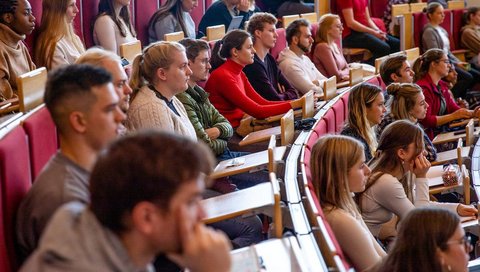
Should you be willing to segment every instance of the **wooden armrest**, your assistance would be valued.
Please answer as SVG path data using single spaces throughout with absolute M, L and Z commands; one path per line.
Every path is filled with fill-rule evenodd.
M 349 81 L 343 81 L 341 82 L 340 82 L 336 84 L 338 90 L 339 87 L 340 88 L 348 87 L 349 85 Z
M 226 194 L 202 200 L 201 202 L 206 214 L 206 218 L 203 218 L 203 222 L 207 224 L 235 217 L 247 213 L 251 212 L 255 209 L 267 206 L 272 206 L 275 202 L 272 184 L 269 182 L 265 182 L 252 187 Z
M 256 131 L 250 133 L 246 136 L 239 142 L 239 146 L 243 146 L 252 144 L 269 140 L 271 135 L 273 135 L 277 136 L 281 134 L 281 126 L 276 126 L 278 127 L 274 127 L 267 129 Z

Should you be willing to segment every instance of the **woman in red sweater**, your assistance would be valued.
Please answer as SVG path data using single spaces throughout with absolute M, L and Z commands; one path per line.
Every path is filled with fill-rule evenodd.
M 447 82 L 440 80 L 448 74 L 451 67 L 448 57 L 442 49 L 429 49 L 415 61 L 413 68 L 415 75 L 416 84 L 422 88 L 425 98 L 425 102 L 429 105 L 426 116 L 420 123 L 424 126 L 427 134 L 431 140 L 439 133 L 446 129 L 446 125 L 452 121 L 463 119 L 471 118 L 478 115 L 478 108 L 471 110 L 460 108 L 455 102 L 453 98 L 449 93 Z
M 244 130 L 239 130 L 240 121 L 244 118 L 246 114 L 258 119 L 263 119 L 268 117 L 285 113 L 292 108 L 300 106 L 299 100 L 293 100 L 288 102 L 282 101 L 268 101 L 261 97 L 253 88 L 242 70 L 247 65 L 253 63 L 255 50 L 251 38 L 250 34 L 242 30 L 233 30 L 224 36 L 224 38 L 216 43 L 212 53 L 212 58 L 211 63 L 214 70 L 206 83 L 205 90 L 210 93 L 209 100 L 215 107 L 232 125 L 241 136 L 245 136 Z

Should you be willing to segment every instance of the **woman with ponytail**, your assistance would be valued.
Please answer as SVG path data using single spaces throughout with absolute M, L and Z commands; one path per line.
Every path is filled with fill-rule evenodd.
M 365 191 L 357 196 L 360 209 L 363 218 L 373 235 L 382 239 L 381 233 L 396 234 L 395 229 L 391 230 L 383 229 L 382 225 L 390 221 L 395 214 L 401 221 L 413 208 L 428 205 L 435 205 L 455 212 L 462 216 L 471 216 L 476 215 L 477 211 L 474 207 L 456 203 L 429 203 L 429 187 L 426 175 L 431 165 L 424 155 L 423 131 L 420 127 L 407 120 L 398 120 L 387 126 L 381 135 L 376 154 L 370 165 L 372 172 L 367 182 Z
M 447 76 L 451 67 L 447 54 L 441 49 L 430 49 L 417 59 L 413 65 L 413 69 L 415 73 L 415 82 L 422 88 L 426 103 L 429 105 L 425 118 L 419 121 L 425 128 L 428 137 L 432 140 L 435 135 L 446 130 L 446 126 L 452 121 L 470 118 L 474 116 L 478 116 L 478 110 L 473 111 L 461 108 L 457 105 L 449 93 L 448 86 L 441 78 Z
M 44 66 L 49 70 L 59 66 L 73 63 L 85 50 L 84 46 L 80 38 L 74 31 L 73 22 L 79 10 L 75 0 L 42 0 L 42 11 L 43 11 L 40 29 L 40 34 L 36 42 L 35 52 L 36 62 L 37 66 Z
M 301 107 L 300 100 L 282 101 L 268 101 L 261 97 L 253 88 L 242 70 L 247 65 L 253 63 L 255 50 L 249 33 L 242 30 L 233 30 L 225 35 L 224 38 L 216 43 L 212 53 L 211 65 L 213 71 L 206 84 L 205 90 L 210 93 L 209 99 L 215 107 L 232 125 L 236 130 L 237 134 L 244 136 L 250 132 L 242 127 L 239 128 L 241 119 L 247 114 L 255 118 L 262 119 L 272 116 L 286 113 L 290 108 Z
M 389 94 L 389 98 L 387 102 L 387 114 L 382 121 L 377 127 L 377 140 L 381 135 L 386 126 L 397 120 L 408 120 L 415 124 L 419 125 L 418 121 L 425 118 L 428 105 L 425 100 L 422 90 L 418 85 L 409 83 L 392 83 L 387 88 L 387 93 Z M 427 151 L 426 158 L 430 161 L 435 161 L 437 156 L 435 147 L 434 146 L 426 134 L 424 134 L 425 151 Z
M 158 128 L 180 134 L 195 140 L 197 139 L 195 130 L 190 121 L 183 105 L 175 96 L 188 88 L 187 81 L 191 73 L 185 51 L 185 49 L 181 44 L 174 42 L 158 42 L 150 45 L 144 49 L 142 54 L 138 55 L 134 60 L 132 70 L 132 75 L 130 81 L 130 85 L 133 91 L 130 107 L 127 113 L 127 128 L 131 131 L 148 128 Z

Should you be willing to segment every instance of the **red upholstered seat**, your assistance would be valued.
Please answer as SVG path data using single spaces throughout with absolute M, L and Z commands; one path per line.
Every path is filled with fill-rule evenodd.
M 29 189 L 31 185 L 29 150 L 27 142 L 27 137 L 22 126 L 16 126 L 6 135 L 0 139 L 0 182 L 2 217 L 3 236 L 5 240 L 0 243 L 5 242 L 6 251 L 6 255 L 0 256 L 1 261 L 3 266 L 1 271 L 15 271 L 18 267 L 14 242 L 15 214 L 22 199 Z M 0 245 L 0 253 L 2 253 L 1 244 Z
M 374 1 L 369 1 L 370 5 L 370 14 L 372 17 L 383 18 L 387 5 L 389 1 L 387 0 L 376 0 Z
M 306 142 L 306 148 L 310 149 L 311 150 L 313 146 L 317 141 L 319 138 L 319 136 L 317 132 L 318 131 L 312 130 L 312 132 Z
M 84 40 L 86 47 L 87 48 L 91 47 L 94 45 L 93 40 L 93 25 L 94 21 L 93 21 L 96 16 L 98 12 L 98 6 L 99 0 L 85 0 L 87 1 L 82 1 L 82 18 L 84 34 Z
M 309 203 L 310 205 L 314 205 L 314 206 L 318 212 L 317 214 L 323 221 L 327 230 L 328 234 L 334 245 L 336 250 L 337 255 L 339 256 L 347 270 L 351 267 L 349 263 L 346 260 L 346 258 L 328 222 L 325 218 L 325 216 L 321 207 L 320 203 L 316 194 L 312 186 L 312 188 L 309 188 L 314 203 Z
M 137 39 L 141 41 L 142 45 L 148 45 L 148 24 L 150 19 L 155 12 L 159 8 L 159 4 L 157 0 L 138 0 L 133 2 L 134 8 L 134 16 L 135 20 L 134 23 L 135 29 L 137 33 Z
M 278 35 L 275 46 L 270 50 L 271 55 L 275 58 L 273 59 L 277 59 L 280 53 L 283 49 L 287 47 L 286 34 L 285 29 L 283 28 L 279 28 L 275 30 L 277 34 Z
M 345 111 L 344 107 L 345 107 L 343 100 L 339 99 L 332 107 L 333 112 L 334 110 L 336 126 L 335 133 L 339 133 L 340 132 L 342 128 L 346 117 L 345 115 Z
M 328 129 L 326 121 L 327 120 L 321 119 L 313 129 L 317 134 L 319 138 L 323 135 L 327 134 L 328 133 Z
M 58 141 L 56 127 L 46 107 L 42 107 L 41 109 L 35 112 L 23 122 L 23 126 L 28 136 L 32 175 L 32 180 L 34 180 L 47 162 L 55 153 L 58 148 Z
M 333 110 L 331 109 L 329 109 L 325 114 L 323 117 L 327 124 L 327 133 L 334 134 L 336 131 L 336 125 L 335 114 Z
M 417 13 L 413 13 L 413 17 L 414 31 L 413 36 L 414 34 L 414 39 L 415 47 L 419 47 L 423 53 L 423 49 L 421 43 L 421 39 L 423 31 L 423 27 L 428 23 L 428 20 L 425 13 L 419 12 Z
M 346 92 L 348 93 L 343 94 L 341 98 L 341 99 L 344 103 L 345 107 L 344 106 L 345 119 L 348 119 L 348 100 L 350 93 L 351 92 Z
M 452 29 L 453 35 L 451 35 L 451 39 L 453 39 L 453 43 L 455 47 L 456 48 L 450 48 L 453 50 L 457 49 L 461 49 L 461 45 L 460 41 L 461 37 L 461 31 L 460 31 L 463 25 L 462 23 L 463 19 L 463 16 L 465 12 L 465 11 L 461 9 L 459 10 L 452 10 Z

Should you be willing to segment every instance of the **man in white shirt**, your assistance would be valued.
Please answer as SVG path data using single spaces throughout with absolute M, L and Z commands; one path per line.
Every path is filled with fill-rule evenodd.
M 291 23 L 286 30 L 286 37 L 288 45 L 280 54 L 278 60 L 280 69 L 288 80 L 300 93 L 304 94 L 313 89 L 316 95 L 320 96 L 324 93 L 322 87 L 326 77 L 319 72 L 311 60 L 306 56 L 311 50 L 314 39 L 313 38 L 310 29 L 310 24 L 304 19 L 298 19 Z

